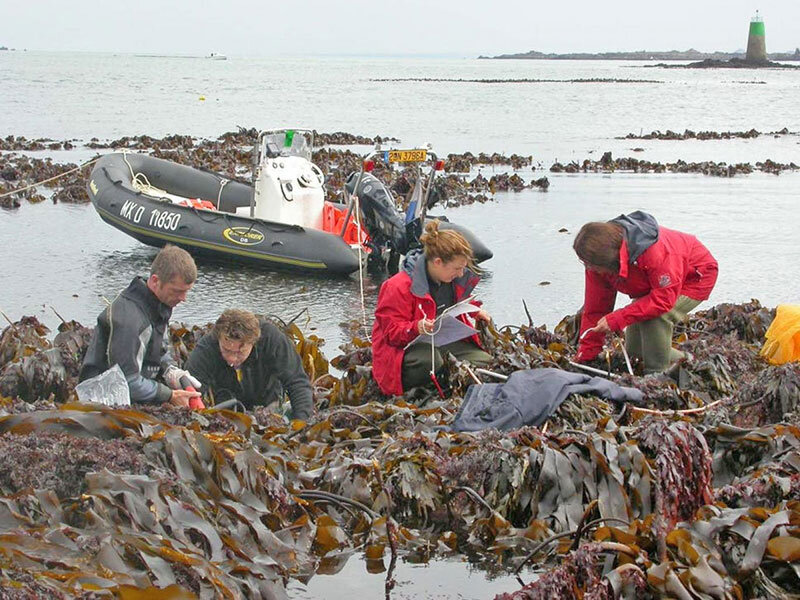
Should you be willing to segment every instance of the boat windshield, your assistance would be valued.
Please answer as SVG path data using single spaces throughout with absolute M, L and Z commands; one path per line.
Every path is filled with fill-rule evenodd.
M 311 161 L 312 155 L 312 133 L 300 130 L 283 130 L 264 134 L 262 141 L 262 154 L 268 158 L 272 158 L 280 156 L 299 156 L 307 160 Z

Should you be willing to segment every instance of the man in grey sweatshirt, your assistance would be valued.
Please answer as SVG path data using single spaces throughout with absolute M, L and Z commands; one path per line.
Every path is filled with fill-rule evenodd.
M 169 402 L 177 406 L 188 406 L 191 398 L 199 398 L 200 393 L 184 390 L 181 379 L 186 377 L 196 389 L 201 385 L 188 372 L 178 368 L 168 351 L 165 337 L 173 308 L 185 299 L 197 277 L 196 264 L 189 253 L 175 246 L 167 246 L 158 253 L 151 266 L 151 273 L 147 279 L 137 276 L 100 314 L 78 378 L 83 381 L 104 372 L 116 364 L 120 366 L 128 383 L 131 401 L 135 403 L 158 403 Z

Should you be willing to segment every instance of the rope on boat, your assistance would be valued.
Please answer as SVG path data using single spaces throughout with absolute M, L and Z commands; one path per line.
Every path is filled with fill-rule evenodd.
M 152 185 L 145 174 L 140 172 L 136 173 L 133 169 L 127 158 L 127 151 L 122 151 L 123 158 L 130 171 L 132 187 L 139 192 L 157 199 L 164 200 L 173 203 L 177 197 L 166 191 Z M 216 209 L 219 210 L 223 190 L 225 185 L 231 181 L 224 178 L 220 178 L 220 184 L 216 204 Z M 199 212 L 195 208 L 195 213 Z
M 68 171 L 44 180 L 1 194 L 0 197 L 1 198 L 13 195 L 58 179 L 77 171 L 99 160 L 102 157 L 96 157 Z
M 220 185 L 216 206 L 217 210 L 220 210 L 221 200 L 222 193 L 225 186 L 230 181 L 227 179 L 221 179 L 220 181 Z
M 148 195 L 156 199 L 164 200 L 171 203 L 173 201 L 169 196 L 168 192 L 152 185 L 145 174 L 140 172 L 136 173 L 127 158 L 128 151 L 122 151 L 123 159 L 129 169 L 131 176 L 131 186 L 137 191 L 143 194 Z

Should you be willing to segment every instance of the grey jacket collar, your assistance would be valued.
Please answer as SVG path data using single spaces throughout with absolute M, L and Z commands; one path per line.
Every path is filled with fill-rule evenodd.
M 409 276 L 411 280 L 410 292 L 415 296 L 420 297 L 424 297 L 430 294 L 430 289 L 426 267 L 426 258 L 423 249 L 416 249 L 409 252 L 403 262 L 403 269 Z M 462 276 L 453 280 L 453 284 L 464 289 L 463 296 L 467 296 L 471 294 L 479 279 L 476 273 L 467 268 Z
M 630 263 L 635 262 L 641 254 L 656 242 L 659 237 L 659 227 L 655 218 L 648 213 L 641 211 L 636 211 L 626 215 L 621 215 L 611 221 L 623 227 L 628 250 L 628 258 Z

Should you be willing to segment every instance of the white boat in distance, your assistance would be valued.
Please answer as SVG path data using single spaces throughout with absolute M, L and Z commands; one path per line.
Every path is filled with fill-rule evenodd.
M 220 54 L 212 52 L 207 58 L 214 60 L 227 60 L 227 56 Z

